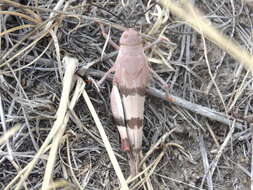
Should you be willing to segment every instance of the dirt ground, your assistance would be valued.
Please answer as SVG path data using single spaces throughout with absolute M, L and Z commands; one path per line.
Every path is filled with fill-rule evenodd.
M 152 166 L 141 178 L 145 181 L 144 185 L 135 186 L 139 179 L 129 184 L 130 189 L 151 189 L 186 190 L 190 189 L 241 190 L 250 189 L 252 144 L 251 139 L 251 116 L 253 112 L 253 88 L 252 73 L 225 51 L 200 34 L 168 10 L 147 0 L 140 1 L 134 0 L 124 4 L 125 1 L 78 1 L 64 2 L 58 11 L 52 12 L 58 1 L 30 0 L 19 0 L 14 1 L 0 0 L 0 71 L 1 117 L 0 136 L 4 135 L 9 128 L 18 127 L 18 131 L 3 144 L 0 143 L 0 189 L 4 189 L 31 160 L 41 147 L 53 126 L 61 97 L 62 87 L 61 59 L 67 54 L 80 60 L 75 74 L 86 82 L 85 88 L 96 110 L 125 178 L 129 175 L 127 156 L 120 148 L 119 135 L 112 118 L 110 107 L 110 93 L 112 86 L 111 80 L 105 81 L 98 92 L 95 84 L 112 65 L 116 59 L 117 51 L 110 45 L 105 46 L 106 41 L 102 36 L 98 21 L 104 24 L 106 30 L 117 44 L 124 28 L 132 27 L 141 32 L 145 43 L 150 43 L 156 40 L 162 32 L 168 40 L 145 52 L 150 61 L 150 66 L 168 83 L 170 94 L 181 99 L 184 103 L 172 101 L 168 102 L 147 92 L 144 119 L 143 156 L 159 141 L 160 142 L 145 161 L 146 167 Z M 82 96 L 74 107 L 59 146 L 53 172 L 52 180 L 67 184 L 56 189 L 119 189 L 119 181 L 92 116 Z M 246 50 L 252 53 L 252 23 L 253 7 L 243 1 L 216 0 L 210 1 L 191 1 L 209 21 L 211 25 Z M 45 151 L 25 181 L 24 189 L 41 189 L 49 151 Z M 151 80 L 149 86 L 160 93 L 164 93 L 164 87 L 156 80 Z M 52 20 L 50 27 L 56 32 L 42 33 Z M 160 13 L 164 21 L 155 28 Z M 189 109 L 197 105 L 203 107 L 195 109 Z M 14 189 L 16 185 L 11 185 L 9 189 Z M 214 112 L 213 120 L 209 117 Z M 220 116 L 225 122 L 219 121 Z

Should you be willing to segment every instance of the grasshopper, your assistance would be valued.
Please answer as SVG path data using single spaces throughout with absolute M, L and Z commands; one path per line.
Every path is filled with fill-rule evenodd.
M 143 127 L 144 112 L 145 92 L 147 86 L 150 78 L 150 73 L 153 73 L 156 78 L 164 85 L 167 87 L 167 84 L 160 78 L 156 72 L 149 67 L 147 58 L 144 53 L 144 51 L 152 47 L 164 38 L 160 38 L 154 42 L 144 47 L 141 36 L 133 28 L 129 28 L 121 34 L 120 43 L 120 47 L 109 38 L 109 42 L 113 47 L 119 50 L 115 63 L 106 73 L 98 83 L 99 87 L 109 74 L 109 73 L 114 72 L 113 85 L 110 97 L 111 107 L 114 120 L 119 132 L 121 140 L 121 149 L 128 154 L 130 169 L 130 175 L 134 177 L 139 173 L 139 165 L 142 155 L 141 149 L 142 145 Z M 107 39 L 107 35 L 102 24 L 100 24 L 103 36 Z

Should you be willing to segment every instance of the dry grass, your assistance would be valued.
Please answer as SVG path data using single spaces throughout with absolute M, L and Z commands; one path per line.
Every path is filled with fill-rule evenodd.
M 42 0 L 20 1 L 0 0 L 0 116 L 1 120 L 0 135 L 0 189 L 167 189 L 252 189 L 253 169 L 250 121 L 253 113 L 252 102 L 252 82 L 253 60 L 251 55 L 252 49 L 252 17 L 253 11 L 249 5 L 239 1 L 191 1 L 160 1 L 160 5 L 153 5 L 153 1 L 92 1 L 94 5 L 81 1 L 46 1 Z M 151 65 L 170 86 L 170 96 L 166 95 L 156 81 L 151 81 L 145 108 L 145 124 L 144 131 L 142 171 L 138 176 L 132 179 L 127 179 L 129 174 L 126 156 L 119 148 L 119 137 L 111 118 L 109 99 L 111 83 L 107 81 L 99 91 L 95 83 L 112 65 L 117 52 L 106 43 L 102 36 L 98 23 L 103 23 L 110 32 L 111 38 L 117 43 L 122 31 L 129 27 L 133 27 L 140 31 L 145 43 L 151 43 L 160 36 L 169 39 L 146 53 Z

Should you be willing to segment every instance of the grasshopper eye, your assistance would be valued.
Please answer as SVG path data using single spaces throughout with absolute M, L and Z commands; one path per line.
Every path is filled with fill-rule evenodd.
M 126 39 L 127 37 L 128 39 L 128 35 L 126 34 L 122 37 Z

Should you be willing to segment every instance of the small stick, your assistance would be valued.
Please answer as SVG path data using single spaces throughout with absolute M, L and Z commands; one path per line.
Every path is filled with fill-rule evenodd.
M 199 142 L 200 150 L 202 157 L 203 164 L 205 173 L 207 174 L 207 178 L 208 190 L 213 190 L 213 185 L 212 176 L 210 172 L 208 172 L 209 167 L 210 167 L 207 155 L 207 152 L 204 141 L 203 136 L 200 131 L 199 133 L 198 138 Z
M 227 145 L 229 141 L 232 137 L 235 127 L 235 119 L 231 127 L 229 132 L 224 141 L 220 147 L 220 148 L 217 154 L 210 165 L 207 171 L 207 173 L 205 173 L 202 179 L 201 186 L 200 185 L 201 189 L 203 187 L 206 176 L 210 176 L 209 175 L 212 177 L 219 160 L 224 151 L 224 150 Z
M 14 128 L 9 129 L 11 130 L 5 131 L 3 136 L 0 136 L 0 145 L 1 145 L 5 142 L 12 136 L 21 128 L 19 127 L 12 127 Z
M 2 103 L 2 98 L 0 93 L 0 115 L 3 131 L 5 135 L 7 131 L 7 129 L 5 120 L 5 116 Z M 9 140 L 10 139 L 6 139 L 6 143 L 8 152 L 8 157 L 11 161 L 12 160 L 14 159 L 12 153 L 13 152 L 11 148 L 11 146 Z
M 210 126 L 207 121 L 205 123 L 207 127 L 209 132 L 213 139 L 218 149 L 220 146 L 220 145 L 217 139 L 215 134 Z
M 111 161 L 117 175 L 120 181 L 122 190 L 129 190 L 127 183 L 124 177 L 117 160 L 115 156 L 109 141 L 107 136 L 105 132 L 98 116 L 92 103 L 91 102 L 89 97 L 85 90 L 83 90 L 82 94 L 90 111 L 98 129 L 105 146 L 106 149 Z
M 68 66 L 66 77 L 64 75 L 64 82 L 62 94 L 63 94 L 60 101 L 59 107 L 56 114 L 57 118 L 50 132 L 40 148 L 36 154 L 30 162 L 20 171 L 18 173 L 5 188 L 5 190 L 6 190 L 10 189 L 13 184 L 20 178 L 20 180 L 16 186 L 15 189 L 16 190 L 20 189 L 22 185 L 39 159 L 46 149 L 48 145 L 55 136 L 60 128 L 62 128 L 62 124 L 64 120 L 65 115 L 67 111 L 68 102 L 70 90 L 71 83 L 72 81 L 71 76 L 72 78 L 72 73 L 74 73 L 74 68 L 73 70 L 72 66 Z
M 179 97 L 170 94 L 166 96 L 166 93 L 159 90 L 158 89 L 149 87 L 146 91 L 150 95 L 164 100 L 173 104 L 189 110 L 193 112 L 208 118 L 215 121 L 219 121 L 219 122 L 230 126 L 232 122 L 234 119 L 233 117 L 229 117 L 223 113 L 215 111 L 215 110 L 205 107 L 204 106 L 187 101 Z M 103 77 L 105 73 L 97 70 L 91 69 L 90 68 L 87 72 L 88 75 L 91 75 L 97 77 Z M 244 128 L 243 124 L 239 123 L 240 122 L 235 122 L 235 128 L 242 130 Z M 112 80 L 112 76 L 108 74 L 107 80 Z
M 75 58 L 73 58 L 66 56 L 63 59 L 63 61 L 65 69 L 65 74 L 63 80 L 63 87 L 60 104 L 56 114 L 57 118 L 54 124 L 54 126 L 58 125 L 57 128 L 58 128 L 57 132 L 53 138 L 52 140 L 51 147 L 47 164 L 43 180 L 42 186 L 42 190 L 47 189 L 48 185 L 49 186 L 53 171 L 59 144 L 62 137 L 65 131 L 66 126 L 69 119 L 69 112 L 67 112 L 67 108 L 69 103 L 69 99 L 71 88 L 71 87 L 73 80 L 74 72 L 78 64 L 78 60 Z M 71 109 L 73 109 L 76 102 L 77 102 L 78 98 L 78 92 L 76 91 L 81 90 L 76 88 L 74 95 L 70 104 Z M 61 110 L 59 109 L 62 108 Z
M 149 68 L 150 71 L 154 76 L 163 86 L 166 90 L 170 87 L 168 85 L 155 71 L 151 68 Z
M 164 38 L 160 37 L 158 39 L 151 43 L 145 46 L 144 49 L 145 51 L 151 48 L 157 44 L 161 43 L 163 41 L 168 41 Z
M 106 39 L 108 39 L 108 41 L 110 44 L 111 45 L 116 49 L 119 50 L 120 47 L 114 42 L 113 42 L 106 32 L 105 31 L 103 24 L 100 23 L 100 27 L 102 32 L 103 37 Z

